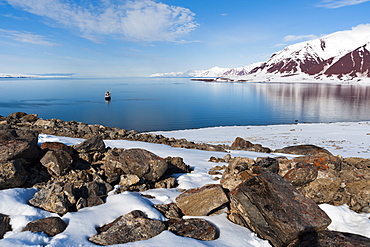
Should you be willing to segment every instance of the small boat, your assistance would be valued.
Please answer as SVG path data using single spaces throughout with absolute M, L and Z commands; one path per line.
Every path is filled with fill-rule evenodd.
M 105 100 L 109 101 L 110 99 L 111 101 L 111 94 L 108 90 L 105 94 Z

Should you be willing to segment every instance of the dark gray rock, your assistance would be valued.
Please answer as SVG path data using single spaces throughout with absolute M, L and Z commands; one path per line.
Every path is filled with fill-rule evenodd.
M 195 218 L 191 219 L 172 219 L 166 222 L 169 226 L 168 225 L 168 230 L 179 236 L 188 237 L 200 240 L 209 241 L 210 241 L 214 240 L 218 238 L 218 231 L 216 227 L 209 222 L 203 219 L 198 218 Z
M 16 160 L 14 160 L 10 161 L 0 162 L 0 189 L 4 189 L 20 187 L 21 186 L 25 183 L 27 178 L 27 174 L 23 166 L 20 162 Z
M 105 150 L 105 144 L 101 135 L 96 135 L 79 144 L 75 146 L 75 149 L 79 152 L 85 153 L 94 152 L 104 152 Z
M 254 231 L 262 238 L 269 240 L 275 246 L 281 246 L 289 244 L 305 232 L 310 231 L 317 231 L 324 230 L 331 222 L 330 218 L 319 208 L 315 202 L 299 193 L 289 182 L 277 174 L 272 172 L 265 172 L 260 175 L 252 177 L 240 185 L 230 193 L 230 197 L 232 206 L 240 215 L 239 222 L 234 222 L 246 226 Z
M 166 171 L 168 166 L 166 161 L 149 151 L 142 149 L 131 149 L 127 150 L 119 149 L 115 149 L 110 152 L 105 158 L 103 169 L 105 170 L 105 173 L 108 178 L 107 182 L 118 182 L 118 180 L 122 174 L 133 174 L 145 179 L 150 182 L 155 182 L 159 180 Z
M 370 239 L 366 237 L 360 235 L 349 233 L 333 231 L 320 231 L 318 232 L 308 232 L 301 235 L 298 240 L 288 245 L 288 247 L 319 247 L 323 246 L 328 247 L 336 247 L 340 246 L 351 247 L 370 247 Z
M 2 239 L 6 232 L 11 231 L 12 229 L 10 224 L 10 220 L 9 216 L 5 215 L 0 213 L 0 239 Z
M 47 168 L 49 173 L 52 175 L 61 176 L 67 174 L 67 173 L 70 169 L 71 165 L 73 162 L 71 155 L 67 152 L 63 150 L 56 150 L 52 151 L 48 151 L 40 161 L 43 166 Z
M 33 221 L 28 223 L 22 231 L 41 232 L 45 232 L 48 236 L 52 237 L 62 232 L 66 229 L 67 225 L 61 218 L 57 217 L 47 217 L 49 218 L 45 218 Z
M 277 159 L 268 157 L 267 158 L 263 158 L 257 161 L 252 167 L 252 169 L 253 173 L 258 174 L 268 171 L 276 173 L 280 172 L 279 171 L 279 163 Z
M 89 238 L 89 242 L 90 241 L 96 244 L 103 245 L 123 244 L 128 242 L 132 242 L 149 239 L 161 233 L 166 228 L 164 223 L 160 221 L 147 218 L 146 214 L 138 210 L 136 210 L 118 218 L 114 221 L 104 226 L 99 229 L 97 229 L 99 233 Z
M 172 203 L 168 204 L 156 204 L 152 206 L 162 213 L 167 219 L 182 218 L 183 214 L 181 210 L 176 204 L 177 203 Z

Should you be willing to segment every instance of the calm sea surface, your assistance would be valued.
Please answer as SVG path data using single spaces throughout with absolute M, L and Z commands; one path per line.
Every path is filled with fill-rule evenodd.
M 186 78 L 106 78 L 92 79 L 65 78 L 61 79 L 0 79 L 0 115 L 5 116 L 11 113 L 19 111 L 38 114 L 43 119 L 57 118 L 66 121 L 75 121 L 141 131 L 172 130 L 219 126 L 285 124 L 292 124 L 297 120 L 301 122 L 323 122 L 356 121 L 370 120 L 370 86 L 360 85 L 346 85 L 290 83 L 244 83 L 196 82 Z M 104 100 L 104 94 L 107 89 L 112 92 L 112 99 L 109 103 Z

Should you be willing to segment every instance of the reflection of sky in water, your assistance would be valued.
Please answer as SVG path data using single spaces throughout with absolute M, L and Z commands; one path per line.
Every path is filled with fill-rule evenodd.
M 297 118 L 300 122 L 321 122 L 370 120 L 369 106 L 370 92 L 370 87 L 358 85 L 296 84 L 232 83 L 215 83 L 195 82 L 185 78 L 166 79 L 156 78 L 92 79 L 69 79 L 30 80 L 26 79 L 0 79 L 0 115 L 5 116 L 12 112 L 21 111 L 28 113 L 37 113 L 42 119 L 56 118 L 68 121 L 76 121 L 142 131 L 149 130 L 161 130 L 195 128 L 214 126 L 247 125 L 286 124 L 294 123 Z M 104 99 L 104 94 L 106 90 L 112 91 L 112 100 L 107 103 Z

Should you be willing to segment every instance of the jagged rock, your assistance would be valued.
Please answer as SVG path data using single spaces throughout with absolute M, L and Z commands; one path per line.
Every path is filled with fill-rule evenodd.
M 280 172 L 279 171 L 279 163 L 277 159 L 268 157 L 266 158 L 262 158 L 257 161 L 253 166 L 252 164 L 252 169 L 253 173 L 258 174 L 268 171 L 276 173 Z
M 40 161 L 42 165 L 46 167 L 51 175 L 61 176 L 67 174 L 73 161 L 71 155 L 67 152 L 63 150 L 56 150 L 52 151 L 48 151 Z
M 330 247 L 346 246 L 347 247 L 370 247 L 370 239 L 366 237 L 359 235 L 350 233 L 333 231 L 319 231 L 317 232 L 308 232 L 301 235 L 298 240 L 288 245 L 288 247 L 317 247 L 321 246 Z
M 100 182 L 98 177 L 93 178 L 85 177 L 86 178 L 69 177 L 64 178 L 62 177 L 54 181 L 49 181 L 40 191 L 36 192 L 33 198 L 28 202 L 33 206 L 41 208 L 48 211 L 58 213 L 59 215 L 63 215 L 68 212 L 72 212 L 82 208 L 99 205 L 104 203 L 103 199 L 112 188 L 110 185 L 101 180 Z M 80 173 L 83 174 L 82 170 Z
M 230 160 L 228 166 L 225 171 L 222 175 L 220 182 L 223 188 L 230 190 L 232 190 L 238 186 L 239 184 L 243 182 L 249 178 L 253 175 L 251 171 L 249 170 L 255 163 L 255 161 L 251 159 L 242 157 L 235 157 Z
M 168 225 L 168 230 L 179 236 L 188 237 L 200 240 L 209 241 L 215 240 L 218 236 L 218 232 L 216 227 L 214 226 L 209 222 L 203 219 L 197 218 L 193 218 L 191 219 L 172 219 L 168 221 L 167 222 L 169 226 Z
M 10 223 L 10 217 L 6 215 L 0 213 L 0 239 L 2 239 L 6 232 L 11 231 L 12 229 Z
M 274 153 L 297 154 L 295 155 L 306 155 L 325 154 L 332 155 L 329 151 L 323 148 L 313 145 L 298 145 L 296 146 L 291 146 L 280 149 L 275 150 Z
M 182 211 L 185 215 L 200 216 L 204 216 L 208 215 L 213 211 L 219 208 L 225 204 L 229 202 L 229 200 L 225 193 L 223 189 L 220 185 L 216 185 L 210 184 L 212 185 L 206 185 L 200 188 L 193 189 L 187 190 L 181 194 L 175 199 L 178 206 Z
M 183 214 L 181 210 L 176 204 L 177 203 L 172 203 L 168 204 L 156 204 L 152 206 L 162 213 L 167 219 L 182 218 Z
M 0 162 L 0 189 L 4 189 L 20 187 L 21 186 L 25 183 L 27 178 L 27 174 L 22 164 L 17 160 L 14 160 L 10 161 Z
M 45 232 L 48 236 L 52 237 L 62 232 L 66 229 L 67 225 L 61 218 L 57 217 L 47 217 L 49 218 L 45 218 L 33 221 L 28 223 L 22 231 L 41 232 Z
M 133 174 L 145 179 L 146 180 L 152 182 L 158 181 L 161 177 L 166 171 L 168 166 L 166 161 L 149 151 L 142 149 L 132 149 L 126 150 L 120 149 L 116 149 L 106 155 L 103 168 L 108 178 L 107 182 L 114 182 L 118 180 L 120 175 L 125 174 Z
M 317 205 L 317 204 L 297 191 L 290 183 L 277 174 L 269 171 L 253 177 L 241 184 L 234 190 L 230 194 L 231 203 L 240 216 L 238 223 L 250 228 L 262 238 L 269 240 L 275 246 L 281 246 L 289 244 L 303 233 L 307 231 L 324 230 L 331 222 L 330 218 Z
M 44 187 L 40 191 L 36 192 L 33 198 L 28 201 L 33 206 L 41 208 L 47 211 L 58 213 L 59 215 L 63 215 L 68 212 L 68 211 L 75 199 L 70 199 L 66 192 L 64 194 L 64 184 L 60 182 L 56 183 L 49 183 Z
M 166 163 L 167 161 L 168 167 L 166 173 L 170 175 L 174 173 L 190 173 L 192 170 L 190 166 L 185 164 L 182 158 L 180 157 L 169 157 L 165 158 Z
M 75 149 L 79 152 L 85 153 L 96 152 L 104 152 L 105 150 L 105 144 L 101 135 L 96 135 L 79 144 L 75 146 Z
M 89 238 L 89 242 L 90 241 L 96 244 L 102 245 L 106 245 L 123 244 L 129 242 L 133 242 L 141 240 L 149 239 L 161 233 L 166 228 L 164 223 L 160 221 L 147 218 L 146 214 L 143 211 L 135 210 L 123 216 L 121 216 L 112 222 L 104 226 L 99 229 L 97 229 L 99 233 Z
M 303 186 L 313 181 L 317 178 L 318 174 L 318 170 L 317 167 L 312 164 L 298 163 L 295 168 L 290 169 L 284 176 L 284 178 L 291 182 L 294 186 Z
M 73 148 L 62 143 L 58 142 L 45 142 L 41 144 L 40 148 L 43 150 L 48 151 L 61 150 L 65 151 L 70 155 L 72 156 L 73 154 Z
M 254 144 L 240 137 L 237 137 L 232 144 L 231 147 L 235 149 L 239 149 L 243 150 L 259 152 L 270 153 L 271 151 L 269 148 L 263 147 L 259 144 Z

